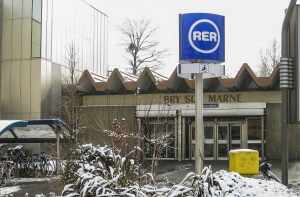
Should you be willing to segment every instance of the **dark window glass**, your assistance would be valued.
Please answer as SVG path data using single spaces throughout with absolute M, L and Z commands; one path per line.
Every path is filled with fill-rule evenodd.
M 40 22 L 41 22 L 42 14 L 42 1 L 40 0 L 32 0 L 32 18 L 37 21 Z
M 214 144 L 205 144 L 204 147 L 204 153 L 205 157 L 214 157 Z
M 195 126 L 193 124 L 191 130 L 192 128 L 192 140 L 195 140 Z
M 241 145 L 239 144 L 231 144 L 231 150 L 238 149 L 242 148 L 241 147 Z
M 164 119 L 144 119 L 143 122 L 143 126 L 146 138 L 144 144 L 145 151 L 146 153 L 145 154 L 147 158 L 152 158 L 154 149 L 155 149 L 157 154 L 159 154 L 161 158 L 175 158 L 175 124 L 174 119 L 170 120 L 171 119 L 162 118 Z
M 239 126 L 233 125 L 231 127 L 231 139 L 234 140 L 240 140 L 241 131 L 240 133 L 241 130 L 241 127 L 238 125 Z
M 41 57 L 41 24 L 37 22 L 34 20 L 32 20 L 32 57 Z
M 248 148 L 251 149 L 259 151 L 259 155 L 262 156 L 262 144 L 258 143 L 260 144 L 254 143 L 256 144 L 248 144 Z
M 248 140 L 261 140 L 262 136 L 262 134 L 261 119 L 259 118 L 255 118 L 257 119 L 248 119 Z
M 218 129 L 218 140 L 228 140 L 228 126 L 219 126 Z
M 204 130 L 205 139 L 214 139 L 213 130 L 214 132 L 214 127 L 212 126 L 206 126 L 205 125 Z
M 228 151 L 229 151 L 228 146 L 227 144 L 218 144 L 218 157 L 227 157 Z

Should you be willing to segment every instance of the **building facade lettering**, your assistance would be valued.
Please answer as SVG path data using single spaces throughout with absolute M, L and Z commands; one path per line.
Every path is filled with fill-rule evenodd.
M 228 103 L 241 102 L 241 95 L 239 94 L 207 94 L 209 95 L 204 95 L 204 98 L 206 98 L 209 104 L 210 103 Z M 165 95 L 167 96 L 163 96 L 163 103 L 166 104 L 194 104 L 195 102 L 195 96 L 193 95 Z
M 241 102 L 240 99 L 240 94 L 225 94 L 223 95 L 208 95 L 208 102 L 219 103 L 228 103 L 237 102 Z

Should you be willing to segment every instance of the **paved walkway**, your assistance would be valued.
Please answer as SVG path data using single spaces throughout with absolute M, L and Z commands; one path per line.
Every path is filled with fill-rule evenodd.
M 26 193 L 28 193 L 30 197 L 34 197 L 37 194 L 49 194 L 49 192 L 53 192 L 57 195 L 60 195 L 63 188 L 63 185 L 57 177 L 52 177 L 54 178 L 23 178 L 15 180 L 13 181 L 17 181 L 15 183 L 10 185 L 10 186 L 0 188 L 0 197 L 4 197 L 8 194 L 12 194 L 16 197 L 24 197 Z

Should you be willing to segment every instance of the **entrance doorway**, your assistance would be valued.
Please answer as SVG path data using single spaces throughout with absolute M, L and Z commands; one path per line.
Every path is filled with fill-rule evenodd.
M 204 145 L 204 152 L 205 160 L 226 160 L 228 156 L 228 151 L 234 149 L 244 148 L 241 144 L 248 144 L 241 141 L 244 139 L 248 139 L 241 136 L 246 132 L 242 132 L 242 121 L 238 121 L 236 122 L 204 122 L 204 138 L 205 136 Z M 188 120 L 185 129 L 185 159 L 194 159 L 195 145 L 195 120 Z
M 242 148 L 241 143 L 242 145 L 242 123 L 240 122 L 219 122 L 221 123 L 217 123 L 216 130 L 217 134 L 216 143 L 215 143 L 217 151 L 215 157 L 218 160 L 223 160 L 227 159 L 228 154 L 229 150 L 237 149 Z

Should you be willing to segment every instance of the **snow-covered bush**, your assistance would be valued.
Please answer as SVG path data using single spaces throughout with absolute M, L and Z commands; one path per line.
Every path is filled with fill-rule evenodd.
M 82 193 L 83 196 L 93 195 L 100 192 L 99 188 L 104 188 L 104 186 L 111 189 L 121 187 L 125 187 L 136 184 L 139 180 L 139 165 L 129 156 L 134 153 L 139 149 L 137 147 L 129 153 L 124 157 L 114 153 L 111 148 L 107 146 L 102 147 L 89 144 L 85 144 L 87 145 L 82 145 L 73 153 L 77 155 L 77 159 L 69 162 L 69 166 L 73 167 L 66 167 L 63 179 L 67 182 L 69 181 L 65 180 L 69 177 L 74 180 L 76 177 L 76 181 L 70 184 L 66 185 L 65 190 L 64 188 L 63 196 L 70 193 Z
M 153 179 L 151 174 L 147 173 L 142 174 L 138 164 L 128 156 L 123 157 L 114 153 L 111 148 L 96 146 L 90 144 L 80 146 L 77 150 L 78 160 L 74 161 L 78 164 L 78 169 L 72 173 L 77 177 L 77 180 L 70 184 L 66 185 L 62 194 L 63 197 L 76 197 L 117 196 L 140 197 L 223 197 L 270 196 L 295 196 L 286 187 L 277 182 L 243 177 L 238 174 L 225 171 L 224 170 L 213 173 L 210 167 L 204 168 L 201 174 L 189 173 L 179 184 L 167 185 L 160 183 L 156 183 Z M 135 153 L 134 149 L 131 153 Z

